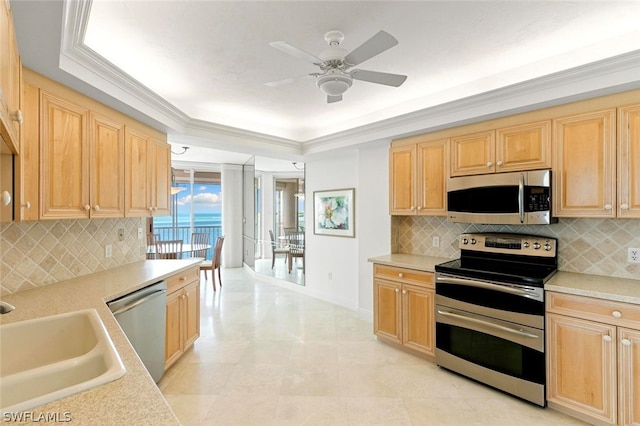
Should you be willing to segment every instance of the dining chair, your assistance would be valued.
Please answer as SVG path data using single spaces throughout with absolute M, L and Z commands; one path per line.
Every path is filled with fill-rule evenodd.
M 290 274 L 292 270 L 293 262 L 294 258 L 302 258 L 302 270 L 304 274 L 305 261 L 304 252 L 305 252 L 304 237 L 304 232 L 297 232 L 288 235 L 289 248 L 288 261 L 288 269 Z
M 156 242 L 160 240 L 161 239 L 160 234 L 147 234 L 147 248 L 152 247 L 156 248 L 155 247 Z M 156 255 L 155 251 L 151 252 L 150 253 L 148 249 L 147 252 L 146 258 L 149 259 L 155 259 Z
M 181 258 L 182 252 L 183 240 L 165 240 L 163 241 L 156 241 L 155 245 L 155 249 L 156 259 L 177 259 Z
M 194 257 L 206 259 L 206 256 L 208 249 L 203 247 L 206 247 L 209 243 L 210 233 L 195 233 L 195 232 L 191 234 L 191 242 L 192 248 L 199 246 L 204 248 L 193 250 L 191 252 L 191 257 Z
M 205 275 L 205 280 L 208 280 L 207 270 L 212 270 L 212 283 L 214 291 L 216 290 L 215 275 L 215 270 L 218 269 L 218 280 L 220 284 L 220 287 L 222 287 L 221 274 L 220 267 L 221 269 L 221 256 L 222 248 L 225 236 L 219 236 L 216 241 L 214 250 L 213 259 L 203 261 L 200 265 L 200 271 L 204 271 Z
M 271 241 L 272 251 L 272 269 L 274 268 L 276 256 L 279 254 L 285 255 L 285 262 L 287 261 L 288 257 L 290 251 L 288 246 L 282 246 L 276 241 L 272 230 L 269 230 L 270 237 Z

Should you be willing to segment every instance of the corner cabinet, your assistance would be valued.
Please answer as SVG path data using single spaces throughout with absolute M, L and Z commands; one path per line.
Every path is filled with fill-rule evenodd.
M 640 425 L 640 306 L 626 303 L 602 300 L 580 296 L 549 292 L 547 299 L 547 346 L 548 350 L 547 375 L 547 399 L 550 407 L 569 413 L 593 424 L 619 425 Z
M 175 363 L 193 344 L 200 334 L 200 306 L 199 265 L 195 266 L 181 273 L 168 278 L 167 283 L 166 326 L 165 337 L 165 370 Z
M 432 273 L 377 264 L 374 264 L 374 334 L 379 338 L 432 357 L 435 352 L 435 297 L 433 277 Z
M 419 215 L 442 216 L 446 215 L 446 184 L 448 157 L 448 138 L 439 140 L 429 141 L 414 144 L 397 146 L 390 149 L 390 204 L 389 209 L 391 215 Z

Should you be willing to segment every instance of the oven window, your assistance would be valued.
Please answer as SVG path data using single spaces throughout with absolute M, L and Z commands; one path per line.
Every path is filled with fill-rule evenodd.
M 436 294 L 460 301 L 491 308 L 518 313 L 537 315 L 544 315 L 544 303 L 542 302 L 516 295 L 470 286 L 441 283 L 436 283 Z
M 448 192 L 448 211 L 475 213 L 517 213 L 519 209 L 518 205 L 519 187 L 516 185 L 504 186 L 478 187 Z
M 436 344 L 437 348 L 475 364 L 505 374 L 528 381 L 540 384 L 545 384 L 545 362 L 543 353 L 504 339 L 476 331 L 437 322 L 436 329 Z

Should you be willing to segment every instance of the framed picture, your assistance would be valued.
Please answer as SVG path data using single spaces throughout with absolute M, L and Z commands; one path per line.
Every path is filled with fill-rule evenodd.
M 355 237 L 354 202 L 354 188 L 344 189 L 320 191 L 314 191 L 314 234 L 348 237 Z

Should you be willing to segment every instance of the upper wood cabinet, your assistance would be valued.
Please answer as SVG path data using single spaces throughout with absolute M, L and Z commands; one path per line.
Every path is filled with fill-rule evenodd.
M 553 160 L 553 215 L 557 217 L 616 217 L 616 148 L 615 109 L 606 109 L 601 111 L 579 114 L 553 120 L 553 143 L 554 147 Z
M 125 136 L 125 182 L 126 188 L 125 213 L 126 217 L 144 217 L 169 215 L 170 182 L 170 145 L 154 139 L 146 133 L 133 128 L 127 128 Z
M 617 175 L 618 179 L 617 208 L 617 216 L 623 218 L 636 218 L 640 217 L 640 104 L 618 108 L 617 114 L 618 120 L 618 152 Z
M 20 133 L 23 117 L 21 101 L 22 69 L 9 1 L 0 1 L 0 136 L 13 154 L 18 154 L 20 150 Z
M 40 205 L 40 175 L 39 171 L 40 163 L 40 129 L 39 124 L 40 116 L 39 107 L 40 93 L 37 87 L 24 83 L 23 90 L 24 122 L 22 132 L 21 150 L 16 162 L 16 183 L 14 195 L 16 199 L 15 206 L 15 218 L 19 221 L 30 221 L 39 219 Z
M 92 112 L 90 116 L 90 195 L 91 217 L 124 217 L 124 125 L 108 118 Z
M 551 168 L 551 120 L 536 122 L 501 128 L 451 138 L 451 176 L 461 176 Z
M 442 139 L 414 144 L 391 147 L 390 152 L 390 214 L 397 215 L 446 215 L 446 183 L 448 159 L 448 139 Z

